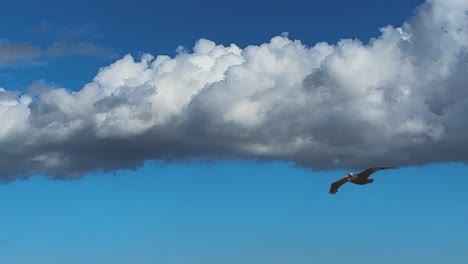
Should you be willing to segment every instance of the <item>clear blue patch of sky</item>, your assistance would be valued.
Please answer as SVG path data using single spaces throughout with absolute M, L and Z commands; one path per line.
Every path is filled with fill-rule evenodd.
M 95 175 L 76 181 L 54 181 L 37 178 L 0 187 L 0 210 L 3 216 L 0 228 L 0 253 L 5 263 L 172 263 L 176 264 L 197 263 L 344 263 L 464 263 L 467 259 L 468 209 L 466 202 L 468 195 L 465 190 L 467 166 L 460 164 L 443 164 L 381 172 L 375 175 L 375 182 L 369 186 L 345 185 L 335 197 L 327 193 L 330 182 L 343 175 L 345 171 L 316 172 L 292 167 L 284 163 L 261 163 L 232 161 L 209 164 L 190 163 L 183 166 L 176 164 L 160 166 L 149 163 L 136 172 L 128 171 L 110 175 Z

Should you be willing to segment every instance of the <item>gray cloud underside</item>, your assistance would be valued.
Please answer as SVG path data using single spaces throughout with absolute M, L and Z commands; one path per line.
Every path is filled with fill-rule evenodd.
M 464 0 L 430 0 L 417 9 L 414 16 L 399 27 L 388 26 L 381 29 L 381 35 L 365 44 L 357 40 L 345 39 L 334 45 L 320 42 L 309 48 L 297 40 L 290 40 L 285 35 L 276 37 L 267 43 L 242 49 L 233 44 L 226 47 L 204 39 L 198 40 L 192 53 L 182 52 L 174 57 L 145 55 L 137 62 L 129 55 L 100 70 L 96 77 L 77 93 L 61 88 L 41 89 L 38 95 L 18 94 L 8 91 L 0 91 L 0 177 L 8 180 L 40 173 L 60 178 L 75 178 L 95 170 L 113 170 L 136 167 L 146 160 L 183 161 L 193 159 L 217 160 L 231 158 L 290 161 L 311 169 L 358 168 L 373 165 L 413 165 L 449 161 L 468 162 L 468 86 L 468 2 Z

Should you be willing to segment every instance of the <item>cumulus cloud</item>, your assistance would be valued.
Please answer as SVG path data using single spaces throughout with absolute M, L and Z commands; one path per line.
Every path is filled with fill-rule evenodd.
M 204 159 L 211 160 L 232 158 L 289 161 L 311 169 L 356 168 L 372 165 L 411 165 L 449 161 L 468 162 L 468 126 L 466 122 L 468 107 L 468 3 L 464 0 L 429 0 L 416 10 L 414 16 L 398 27 L 388 26 L 382 28 L 380 36 L 366 43 L 352 39 L 344 39 L 335 44 L 322 42 L 309 47 L 297 40 L 290 40 L 286 34 L 272 38 L 268 43 L 240 48 L 233 44 L 224 47 L 204 38 L 197 41 L 191 53 L 184 49 L 174 57 L 145 55 L 139 60 L 127 55 L 108 66 L 100 69 L 96 77 L 79 91 L 42 87 L 33 94 L 18 94 L 4 89 L 0 90 L 0 175 L 4 181 L 35 174 L 47 174 L 59 178 L 75 178 L 95 170 L 112 170 L 136 167 L 146 160 L 183 161 L 190 159 Z

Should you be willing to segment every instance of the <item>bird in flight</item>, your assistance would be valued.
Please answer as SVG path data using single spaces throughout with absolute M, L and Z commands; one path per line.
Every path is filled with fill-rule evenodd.
M 329 193 L 332 194 L 336 194 L 341 186 L 347 182 L 349 182 L 360 185 L 363 185 L 371 183 L 375 180 L 373 179 L 369 179 L 369 176 L 374 173 L 380 170 L 390 169 L 394 169 L 396 167 L 371 167 L 357 174 L 352 173 L 348 173 L 345 177 L 339 180 L 332 183 L 330 187 Z

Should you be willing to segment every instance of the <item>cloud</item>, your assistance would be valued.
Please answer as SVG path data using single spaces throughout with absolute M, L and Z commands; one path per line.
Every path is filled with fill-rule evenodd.
M 49 57 L 56 56 L 63 56 L 68 54 L 83 55 L 94 55 L 106 57 L 111 57 L 116 55 L 115 51 L 107 47 L 96 44 L 91 42 L 85 41 L 74 42 L 60 41 L 55 42 L 49 47 L 44 51 L 45 56 Z
M 70 55 L 83 55 L 105 57 L 110 58 L 116 56 L 116 52 L 112 49 L 89 41 L 56 41 L 46 48 L 42 48 L 31 43 L 23 42 L 12 42 L 5 40 L 0 40 L 0 66 L 12 66 L 18 63 L 28 63 L 32 64 L 40 59 L 45 59 L 53 57 L 58 57 Z
M 100 36 L 99 31 L 96 25 L 92 23 L 83 24 L 75 26 L 59 26 L 49 21 L 42 21 L 38 26 L 34 28 L 32 32 L 41 35 L 45 35 L 51 37 L 55 39 L 64 40 L 80 40 L 88 38 L 95 38 Z
M 18 63 L 25 63 L 32 64 L 37 63 L 37 60 L 46 59 L 52 57 L 58 57 L 70 55 L 81 55 L 96 56 L 108 58 L 112 58 L 118 55 L 116 51 L 106 46 L 100 44 L 89 39 L 94 39 L 98 36 L 96 27 L 92 24 L 86 24 L 76 27 L 57 27 L 49 22 L 43 22 L 32 32 L 41 38 L 45 37 L 51 44 L 42 47 L 29 42 L 14 42 L 0 39 L 0 66 L 12 66 Z
M 223 46 L 206 39 L 197 40 L 192 52 L 179 52 L 175 57 L 144 55 L 139 61 L 128 55 L 101 69 L 95 78 L 78 91 L 40 86 L 33 94 L 19 94 L 4 90 L 0 92 L 0 175 L 6 181 L 35 174 L 45 174 L 64 179 L 79 177 L 94 170 L 110 171 L 139 166 L 146 160 L 181 161 L 193 159 L 212 160 L 233 158 L 267 160 L 282 160 L 313 169 L 360 168 L 371 165 L 395 165 L 400 166 L 449 161 L 468 162 L 468 126 L 465 121 L 468 110 L 468 2 L 461 0 L 429 0 L 416 10 L 414 16 L 399 27 L 388 26 L 381 28 L 381 35 L 365 44 L 358 40 L 344 39 L 333 45 L 323 42 L 310 47 L 283 34 L 259 46 L 252 45 L 242 49 L 235 45 Z
M 35 46 L 28 43 L 13 43 L 9 41 L 0 39 L 0 65 L 8 63 L 16 62 L 20 61 L 33 60 L 39 58 L 41 52 L 39 48 Z

